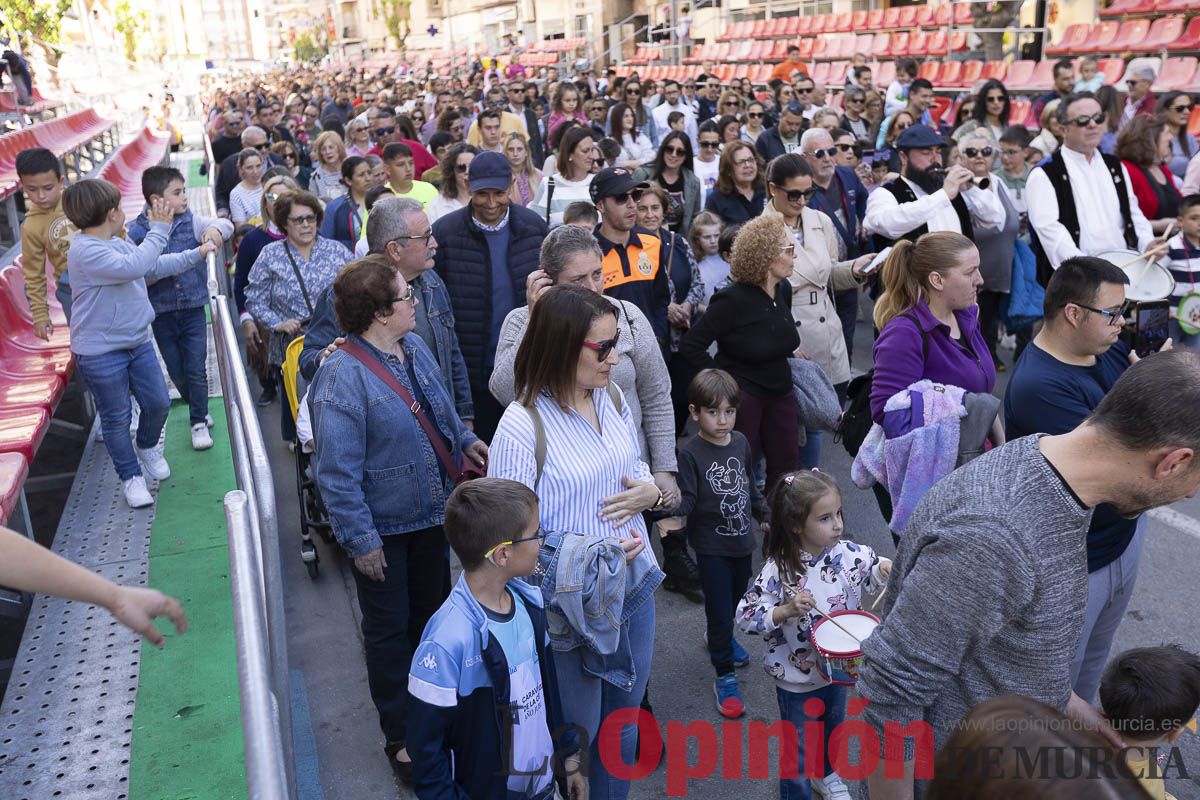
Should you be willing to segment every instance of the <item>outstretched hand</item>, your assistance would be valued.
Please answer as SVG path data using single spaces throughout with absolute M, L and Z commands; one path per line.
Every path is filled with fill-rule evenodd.
M 159 616 L 166 616 L 174 625 L 178 635 L 186 632 L 188 621 L 181 605 L 177 600 L 152 589 L 122 586 L 118 590 L 109 610 L 118 621 L 144 637 L 152 644 L 161 649 L 164 643 L 164 638 L 152 621 Z

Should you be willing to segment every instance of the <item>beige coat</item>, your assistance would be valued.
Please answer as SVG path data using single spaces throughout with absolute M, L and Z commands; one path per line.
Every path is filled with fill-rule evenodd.
M 833 384 L 849 381 L 851 374 L 841 323 L 829 291 L 830 283 L 835 292 L 859 286 L 851 271 L 852 261 L 838 261 L 838 234 L 826 213 L 806 207 L 801 214 L 800 226 L 802 237 L 796 236 L 796 249 L 792 275 L 788 278 L 792 291 L 792 312 L 801 340 L 800 349 L 807 353 L 822 369 Z M 780 214 L 769 203 L 763 214 Z

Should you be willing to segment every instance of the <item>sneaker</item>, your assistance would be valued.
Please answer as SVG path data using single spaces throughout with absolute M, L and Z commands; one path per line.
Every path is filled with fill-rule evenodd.
M 168 396 L 171 401 L 182 399 L 182 395 L 173 383 L 168 382 Z
M 206 414 L 205 420 L 205 424 L 207 428 L 213 428 L 215 424 L 214 420 L 211 414 Z
M 161 481 L 170 477 L 170 468 L 162 454 L 155 448 L 142 449 L 135 448 L 144 472 L 151 478 Z
M 810 779 L 810 784 L 813 794 L 827 800 L 852 800 L 852 796 L 841 777 L 835 773 L 830 773 L 824 780 L 816 779 Z
M 263 389 L 257 401 L 257 405 L 260 407 L 265 407 L 274 402 L 277 396 L 277 391 L 275 385 L 271 385 Z
M 736 675 L 730 673 L 716 678 L 714 682 L 714 693 L 716 698 L 718 710 L 722 716 L 732 719 L 739 718 L 744 714 L 745 708 L 742 700 Z
M 139 475 L 123 482 L 123 491 L 125 499 L 128 505 L 133 508 L 142 508 L 152 506 L 154 501 L 147 487 L 143 476 Z
M 213 445 L 213 441 L 205 423 L 197 423 L 191 427 L 191 439 L 193 449 L 198 451 L 210 449 Z
M 733 659 L 735 667 L 746 667 L 750 662 L 750 657 L 748 652 L 739 644 L 735 637 L 732 641 Z

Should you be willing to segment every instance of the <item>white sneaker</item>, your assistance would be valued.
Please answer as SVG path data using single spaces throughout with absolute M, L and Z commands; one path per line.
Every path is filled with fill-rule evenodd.
M 852 800 L 851 794 L 840 776 L 835 773 L 831 773 L 824 780 L 816 779 L 810 779 L 810 787 L 814 794 L 829 800 Z
M 193 449 L 198 451 L 210 449 L 213 445 L 213 441 L 205 423 L 197 423 L 191 427 L 191 439 Z
M 144 472 L 151 478 L 161 481 L 170 477 L 170 468 L 162 454 L 155 448 L 143 449 L 135 448 Z
M 206 414 L 205 423 L 206 427 L 210 428 L 214 427 L 215 423 L 211 414 Z
M 168 382 L 168 396 L 171 401 L 182 399 L 182 395 L 173 383 Z
M 147 487 L 143 476 L 139 475 L 123 482 L 123 491 L 125 499 L 128 505 L 133 508 L 142 508 L 152 506 L 154 501 Z
M 130 432 L 132 436 L 137 432 L 140 420 L 140 407 L 136 400 L 131 400 L 131 413 Z

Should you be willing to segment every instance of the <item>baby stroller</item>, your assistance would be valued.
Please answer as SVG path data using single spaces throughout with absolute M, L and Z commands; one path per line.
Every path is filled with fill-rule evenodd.
M 294 443 L 296 459 L 296 477 L 299 500 L 301 536 L 301 556 L 310 578 L 317 578 L 319 568 L 319 556 L 312 538 L 312 531 L 318 531 L 327 543 L 332 543 L 333 539 L 326 508 L 321 497 L 319 488 L 315 479 L 315 469 L 312 465 L 312 454 L 306 452 L 298 434 Z M 303 397 L 299 389 L 299 373 L 298 360 L 305 338 L 301 336 L 289 342 L 282 367 L 288 407 L 295 423 L 299 410 L 299 404 Z

